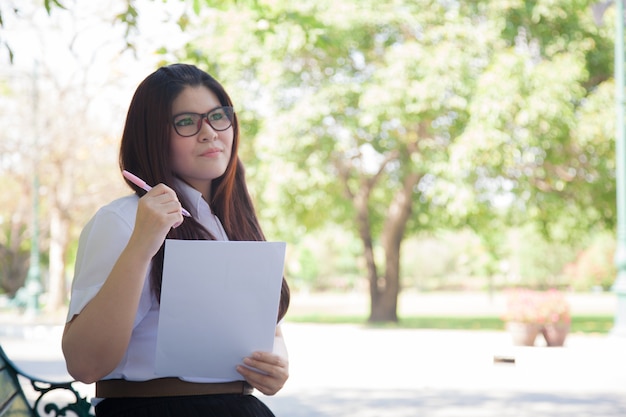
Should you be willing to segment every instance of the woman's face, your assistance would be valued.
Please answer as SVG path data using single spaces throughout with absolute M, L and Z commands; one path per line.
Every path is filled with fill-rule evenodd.
M 210 198 L 211 188 L 211 181 L 223 175 L 228 165 L 231 155 L 233 143 L 233 125 L 222 131 L 215 131 L 205 117 L 201 122 L 200 130 L 194 135 L 186 137 L 179 134 L 172 123 L 170 134 L 171 165 L 174 173 L 184 180 L 200 192 L 208 202 Z M 221 106 L 217 96 L 210 90 L 203 86 L 187 86 L 172 103 L 172 116 L 188 113 L 205 114 Z M 179 122 L 181 126 L 189 122 L 190 118 L 183 117 Z

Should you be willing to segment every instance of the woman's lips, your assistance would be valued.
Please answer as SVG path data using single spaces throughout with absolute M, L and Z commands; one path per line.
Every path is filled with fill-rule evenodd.
M 208 157 L 212 157 L 218 155 L 221 151 L 220 149 L 214 148 L 212 149 L 210 149 L 202 153 L 201 156 Z

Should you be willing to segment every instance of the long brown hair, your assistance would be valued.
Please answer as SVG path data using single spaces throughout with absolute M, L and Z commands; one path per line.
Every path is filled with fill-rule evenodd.
M 175 190 L 183 206 L 190 207 L 191 203 L 177 187 L 174 179 L 169 154 L 171 135 L 171 112 L 173 100 L 187 87 L 205 86 L 216 95 L 222 106 L 233 106 L 231 99 L 220 83 L 207 73 L 192 65 L 182 64 L 174 64 L 160 68 L 146 78 L 138 87 L 130 104 L 121 142 L 119 163 L 120 167 L 136 174 L 151 184 L 163 183 Z M 233 143 L 230 161 L 223 175 L 213 180 L 210 206 L 212 211 L 220 220 L 230 240 L 249 241 L 262 241 L 266 240 L 258 221 L 254 207 L 246 185 L 244 167 L 238 156 L 239 134 L 239 126 L 235 113 L 232 125 L 233 131 Z M 182 224 L 168 233 L 168 238 L 188 240 L 216 238 L 193 218 L 185 218 Z M 160 300 L 164 248 L 163 244 L 153 259 L 150 277 L 152 289 Z M 290 293 L 287 281 L 283 277 L 278 320 L 282 319 L 286 313 L 289 305 Z M 140 196 L 146 192 L 127 181 L 128 185 Z

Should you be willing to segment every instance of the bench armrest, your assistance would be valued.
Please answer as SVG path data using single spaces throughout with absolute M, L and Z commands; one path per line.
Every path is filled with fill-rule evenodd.
M 90 402 L 78 392 L 74 386 L 76 380 L 57 382 L 44 379 L 28 374 L 21 369 L 8 357 L 0 345 L 0 357 L 11 372 L 29 381 L 37 397 L 34 402 L 33 406 L 33 410 L 37 416 L 45 417 L 52 416 L 67 416 L 66 412 L 70 411 L 74 413 L 79 417 L 92 417 Z M 61 406 L 51 401 L 47 402 L 48 394 L 59 390 L 63 390 L 72 394 L 73 398 L 69 400 L 67 405 Z M 42 409 L 44 413 L 41 413 Z

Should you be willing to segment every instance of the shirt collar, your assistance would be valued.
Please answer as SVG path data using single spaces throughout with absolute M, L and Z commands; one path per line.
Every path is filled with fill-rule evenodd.
M 211 209 L 207 202 L 203 198 L 201 193 L 197 190 L 188 184 L 184 181 L 178 178 L 174 178 L 175 185 L 177 188 L 185 198 L 188 201 L 192 204 L 192 207 L 185 207 L 190 211 L 193 216 L 197 217 L 200 212 L 207 209 L 211 213 Z
M 190 207 L 185 207 L 197 221 L 210 231 L 218 240 L 229 240 L 220 221 L 212 212 L 209 204 L 205 201 L 200 192 L 179 178 L 174 178 L 175 185 L 180 192 L 192 206 Z

